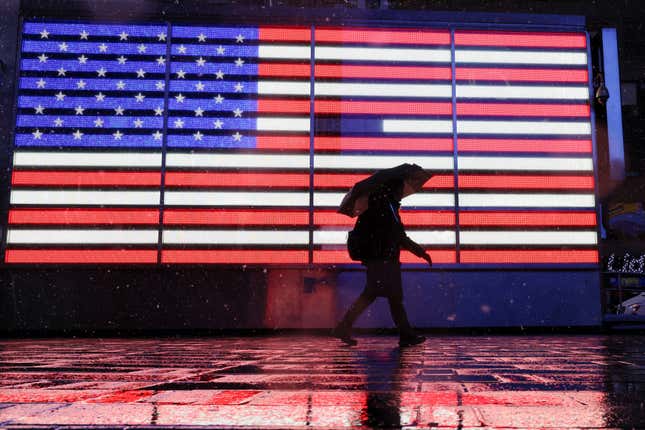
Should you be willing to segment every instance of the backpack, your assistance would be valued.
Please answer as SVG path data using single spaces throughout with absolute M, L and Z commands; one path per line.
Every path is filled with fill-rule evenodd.
M 366 261 L 374 259 L 391 258 L 392 254 L 396 251 L 398 256 L 398 241 L 394 238 L 398 237 L 398 229 L 402 228 L 399 220 L 390 203 L 389 208 L 394 217 L 384 218 L 388 220 L 384 226 L 382 219 L 378 211 L 374 212 L 369 209 L 359 216 L 353 230 L 348 232 L 347 241 L 347 247 L 350 258 L 355 261 Z
M 354 229 L 348 232 L 347 243 L 347 247 L 350 258 L 355 261 L 362 261 L 366 259 L 368 255 L 368 250 L 370 245 L 369 241 L 368 232 L 361 222 L 360 217 L 356 224 Z

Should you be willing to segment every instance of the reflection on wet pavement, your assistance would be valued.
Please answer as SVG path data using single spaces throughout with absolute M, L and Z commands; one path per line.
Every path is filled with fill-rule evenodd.
M 0 341 L 0 428 L 21 428 L 95 425 L 116 428 L 153 425 L 158 428 L 192 425 L 225 428 L 467 428 L 471 427 L 538 428 L 634 428 L 645 427 L 645 336 L 442 336 L 432 337 L 423 345 L 399 350 L 395 336 L 361 336 L 357 347 L 347 348 L 335 339 L 319 336 L 289 336 L 137 339 L 28 339 Z

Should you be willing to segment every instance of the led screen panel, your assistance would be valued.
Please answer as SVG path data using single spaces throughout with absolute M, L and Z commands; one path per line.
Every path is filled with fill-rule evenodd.
M 5 259 L 6 263 L 199 263 L 260 264 L 349 263 L 343 242 L 354 220 L 334 212 L 349 186 L 375 170 L 407 162 L 417 163 L 434 174 L 422 191 L 403 200 L 402 217 L 410 236 L 429 250 L 435 262 L 449 264 L 594 264 L 598 261 L 586 33 L 509 32 L 438 29 L 144 25 L 111 25 L 29 22 L 24 25 L 16 132 Z M 403 262 L 416 262 L 411 254 L 403 253 Z

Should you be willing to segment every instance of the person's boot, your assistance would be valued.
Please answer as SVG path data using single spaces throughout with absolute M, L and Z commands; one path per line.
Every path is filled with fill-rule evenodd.
M 357 345 L 357 340 L 351 337 L 351 329 L 350 329 L 339 324 L 339 325 L 335 327 L 332 331 L 332 336 L 337 338 L 349 346 L 353 346 Z
M 416 345 L 422 343 L 426 340 L 426 337 L 421 335 L 414 334 L 410 334 L 410 335 L 401 336 L 399 342 L 399 346 L 402 347 L 406 347 Z

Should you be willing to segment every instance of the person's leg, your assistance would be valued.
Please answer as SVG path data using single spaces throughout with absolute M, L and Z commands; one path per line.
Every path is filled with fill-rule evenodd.
M 393 320 L 399 331 L 401 339 L 402 338 L 414 336 L 414 332 L 409 322 L 405 308 L 403 304 L 403 300 L 402 296 L 397 295 L 388 297 L 388 300 L 392 317 Z
M 376 297 L 372 293 L 365 289 L 357 299 L 353 303 L 349 308 L 340 322 L 337 326 L 337 330 L 343 330 L 349 333 L 355 321 L 370 304 L 374 301 Z

